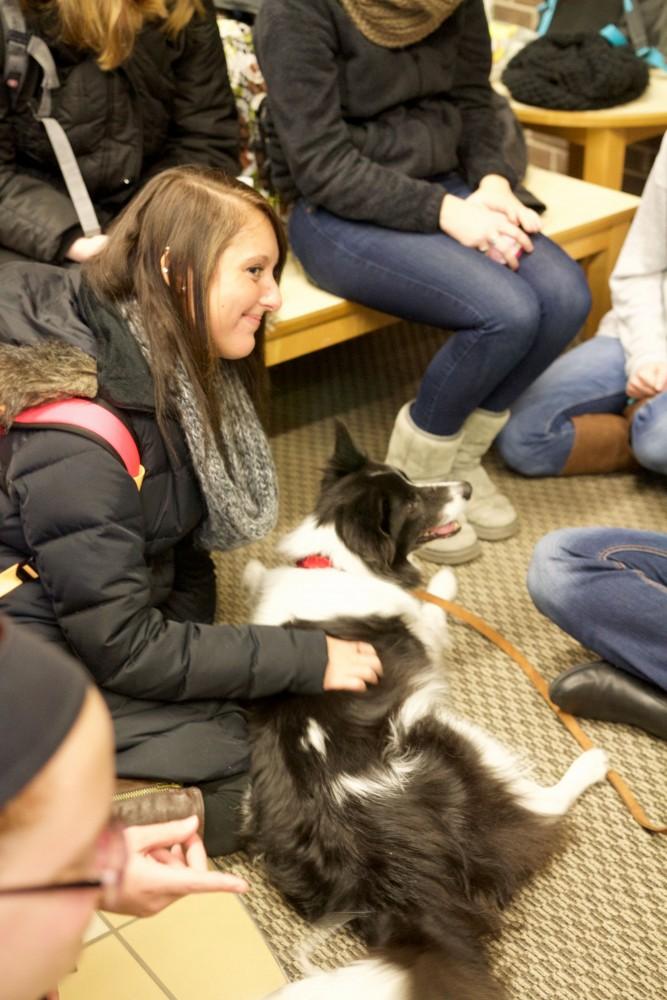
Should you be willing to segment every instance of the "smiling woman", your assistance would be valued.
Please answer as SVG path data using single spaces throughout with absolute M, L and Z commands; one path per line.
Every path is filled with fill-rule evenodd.
M 14 264 L 4 267 L 0 306 L 0 411 L 6 429 L 0 459 L 0 585 L 0 609 L 78 657 L 98 683 L 113 719 L 118 776 L 196 785 L 203 791 L 206 846 L 210 854 L 222 854 L 239 847 L 239 805 L 246 786 L 249 760 L 245 712 L 239 701 L 286 691 L 314 694 L 341 687 L 364 689 L 371 653 L 317 631 L 213 624 L 216 586 L 210 550 L 234 548 L 264 536 L 274 525 L 277 512 L 276 478 L 270 448 L 260 420 L 264 383 L 263 342 L 265 315 L 280 305 L 278 282 L 287 250 L 282 227 L 268 203 L 253 190 L 215 170 L 189 167 L 167 170 L 149 181 L 114 224 L 106 246 L 78 275 L 42 264 Z M 145 472 L 140 492 L 114 453 L 72 427 L 12 423 L 23 408 L 71 396 L 92 398 L 115 414 L 134 436 Z
M 208 307 L 210 335 L 216 351 L 220 357 L 231 360 L 246 357 L 255 348 L 255 336 L 261 325 L 265 314 L 280 308 L 281 298 L 276 278 L 279 250 L 274 230 L 266 218 L 257 211 L 249 216 L 247 223 L 225 249 L 221 255 L 210 286 Z

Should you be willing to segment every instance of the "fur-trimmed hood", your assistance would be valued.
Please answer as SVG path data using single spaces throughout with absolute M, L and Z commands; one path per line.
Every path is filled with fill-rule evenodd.
M 78 272 L 32 263 L 12 263 L 0 268 L 0 426 L 7 427 L 23 408 L 76 395 L 86 398 L 102 397 L 119 406 L 150 410 L 154 409 L 152 377 L 139 349 L 116 313 L 95 299 Z
M 98 395 L 97 361 L 78 348 L 53 340 L 48 340 L 44 343 L 36 346 L 21 346 L 0 344 L 0 426 L 8 428 L 18 413 L 28 407 L 55 400 L 73 396 L 92 398 Z

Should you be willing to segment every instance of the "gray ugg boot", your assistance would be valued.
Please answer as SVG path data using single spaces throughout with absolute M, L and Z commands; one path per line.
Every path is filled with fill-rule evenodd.
M 401 469 L 407 476 L 416 481 L 433 481 L 454 480 L 451 470 L 463 437 L 462 433 L 448 437 L 434 435 L 418 428 L 410 416 L 411 403 L 406 403 L 398 413 L 390 439 L 385 462 Z M 460 531 L 455 535 L 432 542 L 420 549 L 419 554 L 426 559 L 438 563 L 455 565 L 469 561 L 481 554 L 481 547 L 474 530 L 468 523 L 462 521 Z
M 471 484 L 473 492 L 465 514 L 480 539 L 491 541 L 506 539 L 518 531 L 519 523 L 517 513 L 507 497 L 500 493 L 482 466 L 481 459 L 488 451 L 492 443 L 509 419 L 509 410 L 498 413 L 477 408 L 464 422 L 462 429 L 463 438 L 450 471 L 450 478 L 465 480 Z

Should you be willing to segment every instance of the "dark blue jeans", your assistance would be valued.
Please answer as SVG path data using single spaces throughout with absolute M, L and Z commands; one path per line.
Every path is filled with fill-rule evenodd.
M 455 434 L 468 414 L 478 407 L 498 412 L 507 408 L 561 352 L 582 326 L 590 307 L 590 293 L 582 269 L 557 246 L 541 235 L 534 238 L 534 252 L 523 256 L 516 273 L 440 232 L 429 234 L 395 231 L 364 222 L 341 219 L 300 199 L 293 208 L 289 228 L 291 246 L 314 283 L 335 294 L 403 318 L 455 332 L 434 355 L 422 379 L 411 415 L 419 428 L 438 435 Z M 448 192 L 464 196 L 470 192 L 456 175 L 449 175 L 441 181 Z
M 538 609 L 569 634 L 612 664 L 656 685 L 667 691 L 667 644 L 665 640 L 665 623 L 667 619 L 667 534 L 608 527 L 558 530 L 547 535 L 536 544 L 527 579 L 529 592 Z

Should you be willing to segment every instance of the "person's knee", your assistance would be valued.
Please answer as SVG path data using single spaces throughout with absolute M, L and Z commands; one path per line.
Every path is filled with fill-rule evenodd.
M 540 242 L 541 253 L 539 261 L 541 276 L 538 280 L 538 294 L 543 300 L 550 314 L 559 318 L 561 328 L 571 336 L 581 327 L 588 315 L 592 304 L 592 298 L 587 278 L 582 267 L 568 256 L 561 249 L 547 242 L 545 246 Z
M 632 448 L 634 455 L 641 466 L 646 469 L 653 472 L 665 475 L 667 474 L 667 451 L 665 447 L 665 442 L 657 440 L 651 437 L 646 437 L 639 440 Z
M 667 475 L 667 412 L 660 415 L 659 419 L 652 419 L 650 410 L 648 406 L 639 409 L 633 419 L 631 444 L 633 452 L 637 460 L 643 468 L 663 475 Z
M 524 288 L 521 294 L 517 294 L 500 300 L 497 304 L 498 317 L 503 327 L 515 342 L 521 343 L 526 351 L 531 347 L 537 335 L 541 319 L 541 308 L 537 297 L 529 288 Z
M 491 299 L 488 316 L 482 327 L 483 332 L 487 333 L 501 345 L 505 362 L 519 363 L 535 344 L 540 329 L 541 313 L 539 300 L 529 287 L 511 289 L 509 294 L 505 288 L 503 294 Z
M 527 587 L 532 600 L 541 612 L 551 618 L 564 609 L 568 601 L 570 575 L 571 571 L 568 541 L 572 534 L 571 529 L 561 529 L 543 536 L 535 545 L 527 575 Z
M 496 440 L 496 447 L 506 465 L 514 471 L 529 477 L 556 475 L 560 471 L 558 462 L 552 452 L 550 437 L 536 431 L 535 417 L 529 410 L 511 418 Z

